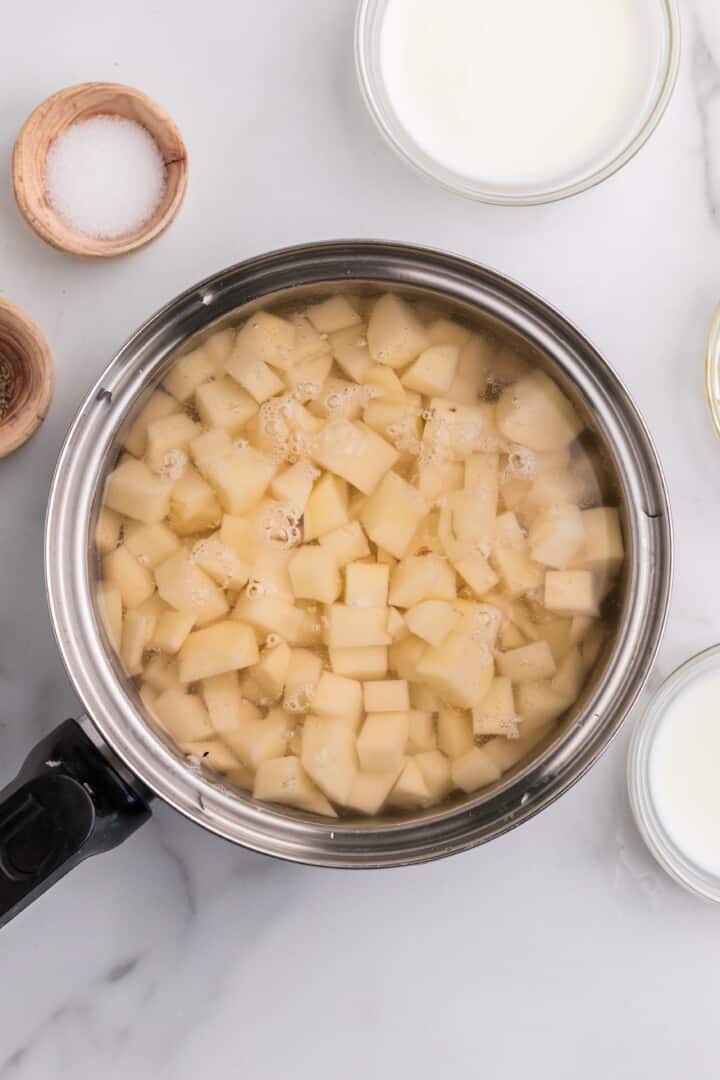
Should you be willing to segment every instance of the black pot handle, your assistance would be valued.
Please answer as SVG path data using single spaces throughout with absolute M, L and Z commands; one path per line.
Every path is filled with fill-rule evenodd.
M 150 810 L 142 797 L 97 748 L 75 720 L 67 720 L 35 747 L 25 761 L 17 777 L 0 794 L 0 928 L 6 924 L 61 877 L 87 857 L 114 848 L 150 818 Z

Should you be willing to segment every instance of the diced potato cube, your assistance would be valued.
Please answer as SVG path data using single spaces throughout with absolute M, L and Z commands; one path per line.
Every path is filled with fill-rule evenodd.
M 545 585 L 544 604 L 547 609 L 561 615 L 571 616 L 580 615 L 597 616 L 599 612 L 599 600 L 597 587 L 593 572 L 586 570 L 567 570 L 565 571 L 548 571 L 545 577 Z
M 122 524 L 122 517 L 114 511 L 104 507 L 99 512 L 95 533 L 95 542 L 100 554 L 106 554 L 114 549 L 119 543 Z
M 143 672 L 143 681 L 158 693 L 168 689 L 185 690 L 184 684 L 180 680 L 176 660 L 167 656 L 156 654 L 148 662 Z
M 427 600 L 415 605 L 406 612 L 405 621 L 410 630 L 417 636 L 432 645 L 439 646 L 460 621 L 460 615 L 447 601 Z
M 355 420 L 361 415 L 364 405 L 365 398 L 362 390 L 357 384 L 331 375 L 324 382 L 321 393 L 310 403 L 309 410 L 317 422 L 315 430 L 319 432 L 322 428 L 322 418 Z
M 524 735 L 525 727 L 528 721 L 547 721 L 556 720 L 568 707 L 568 702 L 562 695 L 553 689 L 549 680 L 523 683 L 517 686 L 515 692 L 515 702 L 520 724 L 521 737 Z
M 387 626 L 387 630 L 393 642 L 400 641 L 409 636 L 410 631 L 406 622 L 401 613 L 396 608 L 389 608 Z
M 508 619 L 506 619 L 501 626 L 498 637 L 498 644 L 501 650 L 506 651 L 520 647 L 527 644 L 527 640 L 517 626 Z
M 182 536 L 190 535 L 216 526 L 222 517 L 222 510 L 213 490 L 194 468 L 187 467 L 182 476 L 173 486 L 170 503 L 169 520 L 172 531 Z
M 413 680 L 417 678 L 417 665 L 427 649 L 427 644 L 413 634 L 392 644 L 388 652 L 388 667 L 402 679 L 407 680 Z
M 287 599 L 272 592 L 260 592 L 256 594 L 251 585 L 251 592 L 244 591 L 239 598 L 233 612 L 233 617 L 248 623 L 262 633 L 267 634 L 274 632 L 279 634 L 290 644 L 296 643 L 303 624 L 303 612 Z
M 440 646 L 429 646 L 417 664 L 417 679 L 424 681 L 450 704 L 462 708 L 470 708 L 479 704 L 490 686 L 494 672 L 494 664 L 492 653 L 485 644 L 457 631 L 452 631 Z
M 193 614 L 175 611 L 168 611 L 157 617 L 149 643 L 151 648 L 173 655 L 177 653 L 185 640 L 195 625 L 196 619 Z
M 314 483 L 319 474 L 318 471 L 305 460 L 301 460 L 290 465 L 275 476 L 271 482 L 270 491 L 273 497 L 299 511 L 304 511 Z
M 604 626 L 600 623 L 596 622 L 584 639 L 580 647 L 580 651 L 582 656 L 585 671 L 588 672 L 594 667 L 600 655 L 601 651 L 606 639 L 606 632 Z
M 233 549 L 243 563 L 254 564 L 258 556 L 262 546 L 256 522 L 246 517 L 241 517 L 225 514 L 222 519 L 219 535 L 220 541 Z
M 295 755 L 262 761 L 257 770 L 253 790 L 254 798 L 265 801 L 275 802 L 330 817 L 338 816 L 327 799 L 312 782 L 301 766 L 300 761 Z
M 393 368 L 402 367 L 414 360 L 430 343 L 427 333 L 410 305 L 402 299 L 389 293 L 379 298 L 374 305 L 369 319 L 367 336 L 370 355 L 375 363 L 383 363 Z
M 381 402 L 404 406 L 403 412 L 399 413 L 398 417 L 404 416 L 404 411 L 407 407 L 406 400 L 406 391 L 396 373 L 389 367 L 383 364 L 378 364 L 370 367 L 366 372 L 363 379 L 364 385 L 372 387 L 378 392 L 372 398 L 373 403 Z
M 320 547 L 330 551 L 339 567 L 343 567 L 350 562 L 368 557 L 370 553 L 370 548 L 362 527 L 358 521 L 351 521 L 319 536 Z
M 398 458 L 398 452 L 369 427 L 359 421 L 352 422 L 344 419 L 330 420 L 318 435 L 312 449 L 314 460 L 325 468 L 346 480 L 365 494 L 372 494 L 386 472 L 394 465 Z
M 500 769 L 483 747 L 473 747 L 460 757 L 451 762 L 451 776 L 453 784 L 467 793 L 471 793 L 498 780 L 502 774 Z
M 228 603 L 223 593 L 215 583 L 197 566 L 190 559 L 187 552 L 182 551 L 175 554 L 155 568 L 154 574 L 160 596 L 172 607 L 178 610 L 195 616 L 197 625 L 201 626 L 225 615 L 228 609 Z
M 393 569 L 388 597 L 390 605 L 407 608 L 427 599 L 454 600 L 456 595 L 456 583 L 455 572 L 445 559 L 437 555 L 431 554 L 420 556 L 411 556 L 404 559 Z
M 315 539 L 348 523 L 348 494 L 346 481 L 330 473 L 326 473 L 313 488 L 305 506 L 303 524 L 303 538 L 305 542 Z
M 330 335 L 330 343 L 337 365 L 347 377 L 358 383 L 362 383 L 364 375 L 371 365 L 365 330 L 362 326 L 352 326 Z
M 357 739 L 357 753 L 361 768 L 366 771 L 377 772 L 398 771 L 401 767 L 409 734 L 409 721 L 407 712 L 375 712 L 368 715 Z
M 576 648 L 572 648 L 558 666 L 557 670 L 550 683 L 552 689 L 563 697 L 569 706 L 575 703 L 579 697 L 585 680 L 586 671 L 580 651 Z
M 140 523 L 129 523 L 125 531 L 124 541 L 127 548 L 138 560 L 144 566 L 152 570 L 179 548 L 179 541 L 176 534 L 163 523 L 144 524 Z
M 470 337 L 470 331 L 458 323 L 444 317 L 440 317 L 432 322 L 427 329 L 428 337 L 432 345 L 452 344 L 460 346 L 464 344 Z
M 413 759 L 420 771 L 427 787 L 429 795 L 428 803 L 439 803 L 454 787 L 451 775 L 451 764 L 447 757 L 439 750 L 432 748 L 416 754 Z
M 490 451 L 495 449 L 495 438 L 491 437 L 493 432 L 491 421 L 494 417 L 491 405 L 482 402 L 475 404 L 462 404 L 443 397 L 435 397 L 430 399 L 431 418 L 426 423 L 423 435 L 423 444 L 427 453 L 436 460 L 451 460 L 463 462 L 469 454 L 478 451 Z
M 406 753 L 415 755 L 427 751 L 431 751 L 437 749 L 437 737 L 432 713 L 416 709 L 409 709 L 408 714 L 409 727 Z
M 203 739 L 182 742 L 182 749 L 191 759 L 199 761 L 205 767 L 225 775 L 231 774 L 242 769 L 239 760 L 223 742 L 217 739 Z
M 213 428 L 205 431 L 192 440 L 189 448 L 193 460 L 202 474 L 207 477 L 209 467 L 216 461 L 231 454 L 235 444 L 227 432 L 221 428 Z
M 315 600 L 331 605 L 337 598 L 341 588 L 341 581 L 339 571 L 333 555 L 321 547 L 304 545 L 292 553 L 289 561 L 288 569 L 295 598 Z
M 346 568 L 345 603 L 357 607 L 384 607 L 387 602 L 390 568 L 386 565 L 374 563 L 352 562 Z
M 447 504 L 450 509 L 453 533 L 458 541 L 471 544 L 480 549 L 487 548 L 489 553 L 496 522 L 496 509 L 497 499 L 493 490 L 485 491 L 481 488 L 452 492 L 447 498 Z
M 331 605 L 328 610 L 328 622 L 326 640 L 328 647 L 334 649 L 390 644 L 391 639 L 386 629 L 387 623 L 387 607 L 382 606 L 361 608 L 337 603 Z
M 399 777 L 387 800 L 387 804 L 402 809 L 411 809 L 422 806 L 428 803 L 431 797 L 426 781 L 417 763 L 416 756 L 406 760 Z
M 232 547 L 223 543 L 219 538 L 219 533 L 194 543 L 191 553 L 191 559 L 220 586 L 224 589 L 240 590 L 248 581 L 250 574 L 250 568 L 248 564 L 241 561 Z
M 237 334 L 235 327 L 228 327 L 223 330 L 216 331 L 204 341 L 203 348 L 213 364 L 216 378 L 221 378 L 224 371 L 224 364 L 234 345 Z
M 154 702 L 153 713 L 164 730 L 180 743 L 212 737 L 213 731 L 207 711 L 200 697 L 194 694 L 188 694 L 181 690 L 172 688 L 163 691 Z
M 301 761 L 305 770 L 326 795 L 335 802 L 346 805 L 358 767 L 353 727 L 345 717 L 308 715 L 303 725 Z
M 449 758 L 453 759 L 462 755 L 474 744 L 472 720 L 468 712 L 444 706 L 439 712 L 437 720 L 437 741 L 439 749 Z
M 317 331 L 321 333 L 330 334 L 358 324 L 362 321 L 360 316 L 344 296 L 337 295 L 324 301 L 311 305 L 307 309 L 307 316 Z
M 107 581 L 100 581 L 97 586 L 97 599 L 98 609 L 110 641 L 116 650 L 120 649 L 122 629 L 122 598 L 120 590 L 117 584 Z
M 385 675 L 388 669 L 388 650 L 386 646 L 368 646 L 366 647 L 330 648 L 329 653 L 330 664 L 334 673 L 362 680 L 380 678 Z
M 389 712 L 400 711 L 407 712 L 410 707 L 409 693 L 407 681 L 403 680 L 381 680 L 377 681 L 365 681 L 362 686 L 364 708 L 366 712 Z
M 546 621 L 537 625 L 537 640 L 545 640 L 549 644 L 556 662 L 560 663 L 571 649 L 572 644 L 570 637 L 571 620 L 566 618 L 553 618 L 549 616 Z M 512 645 L 505 648 L 512 648 Z
M 258 403 L 229 376 L 224 376 L 201 385 L 196 392 L 195 399 L 197 411 L 203 423 L 209 428 L 218 428 L 225 431 L 231 436 L 236 436 L 241 432 L 245 425 L 258 411 Z
M 260 715 L 259 710 L 251 703 L 243 699 L 240 689 L 237 671 L 231 671 L 202 680 L 201 691 L 214 730 L 222 736 L 237 730 L 251 719 L 259 719 Z
M 511 544 L 502 544 L 496 543 L 493 548 L 491 560 L 494 569 L 498 575 L 506 593 L 512 596 L 521 596 L 534 590 L 542 588 L 546 579 L 544 568 L 530 558 L 526 551 Z
M 201 384 L 215 376 L 216 370 L 213 359 L 204 344 L 174 362 L 163 382 L 165 389 L 178 401 L 183 403 L 189 400 Z
M 466 491 L 480 491 L 496 512 L 499 493 L 499 454 L 490 452 L 477 452 L 469 455 L 464 462 L 464 487 Z
M 496 645 L 498 635 L 502 620 L 502 614 L 498 608 L 492 604 L 461 599 L 457 599 L 453 606 L 462 618 L 457 628 L 458 632 L 472 637 L 475 642 L 483 645 L 492 650 Z
M 259 700 L 264 703 L 277 701 L 282 695 L 284 690 L 291 657 L 291 649 L 284 641 L 275 645 L 267 646 L 262 650 L 258 663 L 248 669 L 247 676 L 258 690 Z
M 281 708 L 276 707 L 269 710 L 266 716 L 258 717 L 247 715 L 237 730 L 224 733 L 222 737 L 243 762 L 252 769 L 258 769 L 263 761 L 283 756 L 287 751 L 288 744 L 296 722 Z
M 497 664 L 500 674 L 510 679 L 513 683 L 518 684 L 537 681 L 551 678 L 555 674 L 556 664 L 549 644 L 545 641 L 538 641 L 497 655 Z
M 519 734 L 515 709 L 512 684 L 509 678 L 502 676 L 496 676 L 481 703 L 472 710 L 473 732 L 475 736 L 502 735 L 508 738 L 515 738 Z
M 542 510 L 533 523 L 529 535 L 530 554 L 535 561 L 556 569 L 563 569 L 569 566 L 582 546 L 586 535 L 583 520 L 583 514 L 577 506 L 569 504 L 555 504 Z
M 430 688 L 418 683 L 409 683 L 411 707 L 414 709 L 428 712 L 432 714 L 437 713 L 444 705 L 444 703 L 438 694 L 431 690 Z
M 365 424 L 394 445 L 398 449 L 410 451 L 418 445 L 422 429 L 422 424 L 417 407 L 407 402 L 400 404 L 373 399 L 364 407 L 363 416 Z
M 140 698 L 148 712 L 152 715 L 154 712 L 154 704 L 157 697 L 158 696 L 155 690 L 146 683 L 140 685 L 139 694 Z
M 391 571 L 397 563 L 397 559 L 389 553 L 380 547 L 377 547 L 376 554 L 378 563 L 382 565 L 388 565 Z
M 305 360 L 296 361 L 285 373 L 285 380 L 289 389 L 299 393 L 312 387 L 312 394 L 320 391 L 333 366 L 333 357 L 328 346 L 327 351 L 309 356 Z M 318 333 L 308 324 L 312 330 L 314 334 Z
M 104 505 L 108 508 L 133 519 L 148 523 L 160 522 L 167 516 L 170 504 L 171 483 L 155 475 L 144 462 L 129 459 L 121 463 L 107 478 L 104 496 Z
M 258 662 L 258 651 L 255 636 L 251 628 L 238 621 L 227 619 L 205 628 L 191 632 L 179 651 L 179 672 L 181 680 L 188 683 L 207 678 L 233 670 L 247 667 Z
M 340 676 L 332 672 L 324 671 L 319 678 L 312 700 L 313 712 L 320 715 L 345 717 L 351 724 L 354 730 L 359 726 L 363 707 L 363 688 L 361 683 L 356 680 Z
M 139 458 L 145 455 L 147 426 L 153 421 L 180 411 L 180 407 L 176 399 L 158 389 L 149 398 L 147 402 L 136 418 L 125 439 L 123 445 L 128 452 Z
M 259 404 L 284 391 L 286 386 L 276 373 L 263 360 L 251 357 L 244 351 L 244 343 L 240 341 L 242 330 L 239 335 L 234 349 L 227 361 L 225 367 L 228 374 Z
M 439 497 L 462 489 L 464 481 L 464 468 L 461 462 L 420 463 L 418 466 L 417 486 L 421 495 L 428 500 L 435 500 Z
M 595 624 L 595 620 L 592 616 L 578 615 L 574 615 L 570 621 L 569 638 L 569 644 L 576 645 L 582 642 L 585 637 Z
M 457 345 L 449 344 L 431 346 L 422 352 L 418 358 L 405 372 L 402 377 L 402 384 L 407 388 L 432 397 L 445 394 L 452 384 L 458 365 L 460 350 Z
M 284 706 L 293 713 L 305 712 L 309 709 L 314 696 L 317 685 L 323 670 L 322 660 L 317 654 L 301 648 L 295 648 L 291 650 L 285 684 Z
M 614 576 L 618 571 L 623 561 L 624 555 L 623 538 L 618 509 L 611 507 L 598 507 L 582 512 L 582 521 L 585 534 L 584 543 L 575 556 L 572 565 L 574 569 L 592 570 Z
M 252 314 L 238 333 L 231 355 L 226 362 L 226 370 L 231 362 L 239 371 L 257 362 L 268 364 L 281 370 L 286 370 L 291 367 L 296 357 L 296 327 L 290 321 L 268 312 L 259 311 Z
M 374 542 L 400 560 L 406 554 L 418 525 L 428 512 L 429 505 L 412 485 L 393 472 L 388 472 L 376 490 L 368 499 L 359 518 L 367 534 Z
M 166 455 L 177 450 L 186 450 L 192 440 L 200 434 L 202 430 L 201 426 L 194 422 L 186 413 L 178 413 L 151 422 L 147 429 L 147 441 L 146 458 L 149 465 L 154 471 L 161 472 L 163 467 L 166 463 Z
M 478 598 L 485 597 L 497 584 L 499 579 L 486 558 L 478 552 L 458 559 L 453 560 L 453 565 L 456 570 Z
M 523 728 L 525 732 L 520 738 L 511 740 L 501 737 L 494 738 L 484 744 L 483 748 L 503 773 L 513 767 L 527 757 L 533 748 L 544 738 L 554 725 L 554 720 L 528 720 L 523 721 Z M 523 692 L 527 690 L 527 685 Z
M 103 576 L 106 581 L 115 584 L 119 588 L 124 608 L 135 608 L 149 597 L 154 592 L 154 583 L 152 575 L 138 560 L 124 544 L 113 550 L 103 557 L 102 564 Z
M 392 770 L 388 772 L 368 772 L 357 770 L 346 803 L 347 807 L 369 815 L 377 814 L 381 809 L 398 777 L 398 770 Z
M 555 383 L 542 371 L 534 371 L 506 389 L 498 400 L 496 412 L 498 425 L 501 431 L 510 441 L 537 451 L 551 451 L 564 449 L 580 434 L 584 426 L 579 414 Z
M 265 493 L 277 470 L 277 465 L 268 456 L 248 445 L 241 448 L 235 447 L 230 454 L 210 462 L 206 467 L 207 478 L 216 491 L 223 509 L 231 514 L 240 515 L 254 508 Z

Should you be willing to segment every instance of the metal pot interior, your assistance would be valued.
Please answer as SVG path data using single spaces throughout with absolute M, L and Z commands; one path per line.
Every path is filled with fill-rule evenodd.
M 589 767 L 613 735 L 643 683 L 662 632 L 670 582 L 670 532 L 668 506 L 660 470 L 645 429 L 621 384 L 591 346 L 558 314 L 523 289 L 492 273 L 449 256 L 393 245 L 351 243 L 294 249 L 232 268 L 180 297 L 141 328 L 119 353 L 86 400 L 68 436 L 53 484 L 47 530 L 47 576 L 51 610 L 66 665 L 93 721 L 113 751 L 149 787 L 194 820 L 236 842 L 289 859 L 339 866 L 378 866 L 421 861 L 465 848 L 506 831 L 549 803 Z M 262 305 L 278 310 L 337 290 L 376 293 L 389 287 L 468 325 L 495 334 L 557 380 L 587 420 L 585 447 L 599 468 L 605 497 L 621 507 L 626 546 L 624 571 L 614 597 L 614 629 L 578 702 L 547 741 L 494 785 L 472 796 L 452 795 L 440 808 L 373 818 L 345 817 L 329 824 L 298 811 L 262 804 L 204 767 L 191 765 L 149 715 L 109 644 L 93 600 L 99 565 L 92 541 L 106 474 L 114 467 L 123 438 L 143 404 L 174 361 L 217 330 L 236 323 Z

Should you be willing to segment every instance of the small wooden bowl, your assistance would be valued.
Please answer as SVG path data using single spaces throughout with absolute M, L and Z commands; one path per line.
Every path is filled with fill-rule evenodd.
M 11 387 L 9 399 L 0 411 L 0 459 L 24 444 L 36 430 L 47 414 L 52 398 L 54 382 L 53 362 L 47 341 L 37 325 L 18 306 L 0 298 L 0 393 L 2 385 L 2 369 L 6 367 L 10 371 Z
M 27 222 L 42 239 L 64 252 L 89 257 L 112 257 L 136 250 L 159 236 L 174 220 L 183 202 L 187 185 L 187 154 L 182 138 L 174 122 L 162 108 L 138 90 L 118 84 L 93 82 L 66 88 L 49 97 L 32 112 L 21 130 L 14 147 L 12 165 L 13 185 L 17 205 Z M 95 116 L 116 114 L 139 123 L 151 134 L 157 144 L 166 166 L 166 187 L 161 201 L 152 217 L 138 229 L 115 238 L 96 238 L 74 231 L 57 213 L 48 201 L 45 189 L 45 170 L 48 151 L 53 140 L 72 123 Z

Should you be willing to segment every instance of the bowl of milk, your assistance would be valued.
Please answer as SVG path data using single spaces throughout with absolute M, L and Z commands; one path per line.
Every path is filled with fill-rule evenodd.
M 560 199 L 577 193 L 610 176 L 637 153 L 657 125 L 671 97 L 679 62 L 680 34 L 676 0 L 488 0 L 361 0 L 357 15 L 355 45 L 359 80 L 368 108 L 385 138 L 410 165 L 459 194 L 491 203 L 524 205 Z
M 639 829 L 650 851 L 669 874 L 688 890 L 706 899 L 720 902 L 720 644 L 693 657 L 674 672 L 660 687 L 637 726 L 630 744 L 628 760 L 628 784 L 631 807 Z

